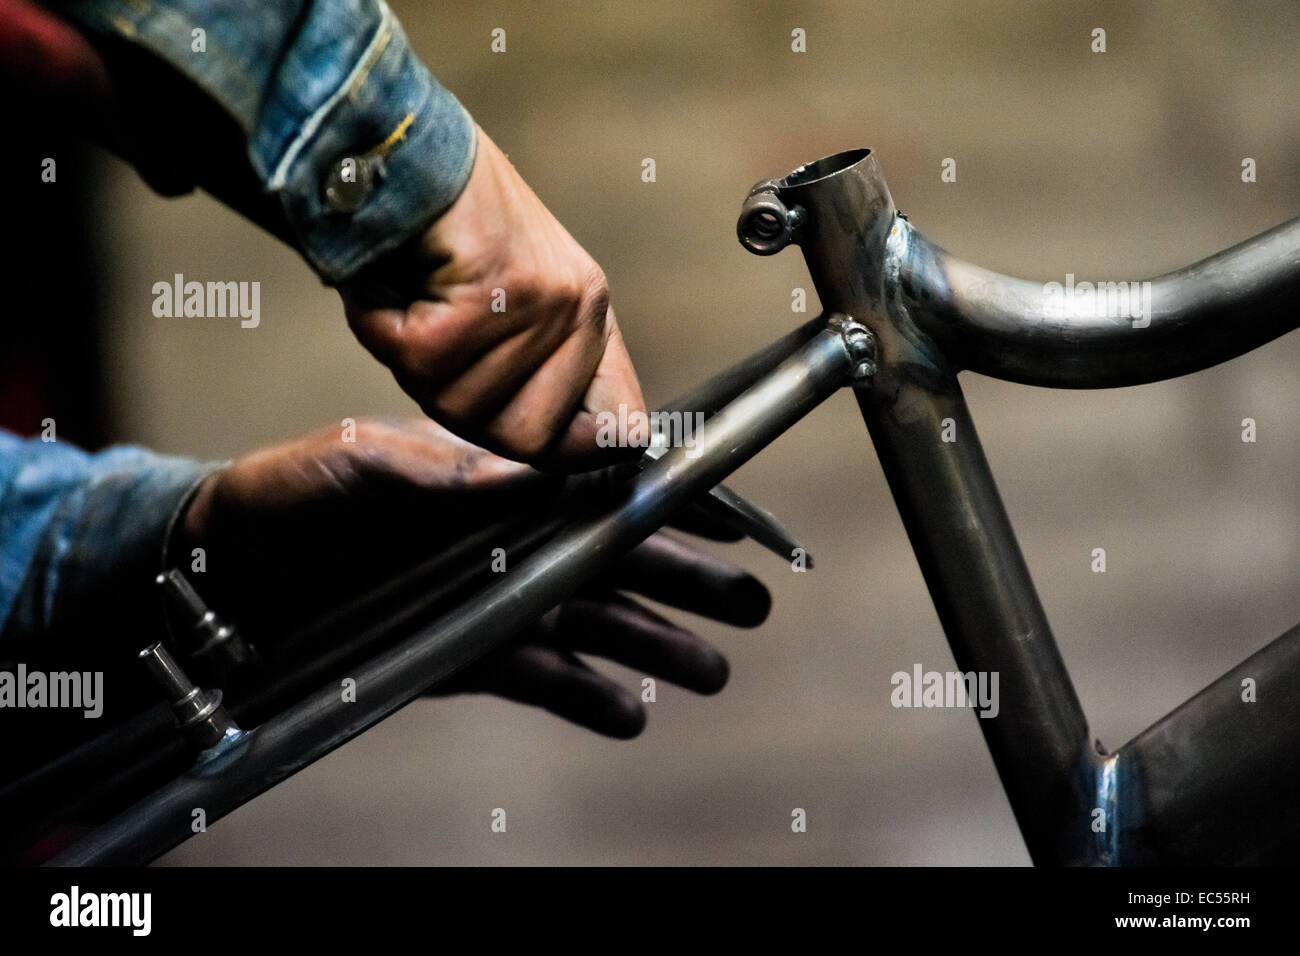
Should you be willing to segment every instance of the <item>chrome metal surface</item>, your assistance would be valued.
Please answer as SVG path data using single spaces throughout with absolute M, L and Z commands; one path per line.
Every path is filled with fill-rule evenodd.
M 960 671 L 999 673 L 1003 696 L 997 717 L 978 720 L 1035 863 L 1095 864 L 1290 861 L 1300 842 L 1300 628 L 1248 661 L 1250 672 L 1267 675 L 1274 703 L 1266 712 L 1242 710 L 1232 673 L 1114 754 L 1094 743 L 996 488 L 956 378 L 961 368 L 1040 386 L 1089 387 L 1127 385 L 1180 375 L 1232 358 L 1300 325 L 1300 219 L 1148 284 L 1047 284 L 1010 279 L 957 260 L 926 240 L 898 213 L 871 151 L 854 149 L 801 167 L 782 179 L 765 181 L 766 199 L 804 212 L 796 235 L 825 310 L 853 315 L 876 339 L 873 374 L 856 384 L 855 393 Z M 1233 812 L 1232 823 L 1221 826 L 1215 811 Z
M 138 656 L 149 672 L 159 684 L 171 708 L 182 733 L 201 751 L 219 745 L 230 734 L 239 732 L 238 726 L 222 706 L 222 692 L 218 690 L 206 691 L 193 684 L 165 647 L 158 642 L 142 650 Z
M 1004 701 L 998 717 L 979 722 L 1035 862 L 1086 862 L 1091 835 L 1085 807 L 1090 807 L 1096 757 L 1080 707 L 994 483 L 951 365 L 894 310 L 885 248 L 900 222 L 876 160 L 868 151 L 858 149 L 807 165 L 779 181 L 781 201 L 801 206 L 808 213 L 798 239 L 824 308 L 848 315 L 869 329 L 876 340 L 876 369 L 871 379 L 854 390 L 960 671 L 999 672 Z
M 1300 326 L 1300 219 L 1296 219 L 1183 269 L 1145 281 L 1123 275 L 1086 283 L 1067 274 L 1045 283 L 1012 278 L 969 264 L 948 254 L 901 219 L 890 238 L 887 258 L 897 275 L 895 302 L 907 322 L 934 340 L 955 366 L 1011 381 L 1052 387 L 1093 388 L 1134 385 L 1188 374 L 1234 358 Z

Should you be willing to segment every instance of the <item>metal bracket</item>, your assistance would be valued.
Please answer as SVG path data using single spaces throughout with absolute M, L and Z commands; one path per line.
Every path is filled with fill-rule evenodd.
M 875 336 L 870 330 L 850 316 L 842 313 L 831 314 L 828 323 L 829 327 L 838 331 L 853 361 L 852 382 L 854 388 L 870 384 L 877 369 L 877 341 Z
M 778 183 L 774 180 L 764 180 L 754 185 L 743 204 L 737 223 L 737 234 L 741 243 L 752 253 L 765 256 L 775 254 L 794 241 L 798 230 L 805 218 L 803 209 L 798 206 L 787 207 L 778 196 Z

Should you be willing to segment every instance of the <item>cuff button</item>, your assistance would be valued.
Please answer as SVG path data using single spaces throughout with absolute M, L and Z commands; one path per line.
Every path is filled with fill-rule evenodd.
M 342 213 L 352 213 L 360 209 L 373 188 L 374 177 L 371 163 L 363 156 L 345 156 L 338 160 L 331 170 L 325 186 L 325 201 L 331 210 Z

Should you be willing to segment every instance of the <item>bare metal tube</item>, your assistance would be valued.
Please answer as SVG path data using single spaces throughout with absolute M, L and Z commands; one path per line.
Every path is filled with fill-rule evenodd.
M 531 553 L 573 517 L 573 511 L 565 511 L 548 521 L 515 517 L 470 535 L 430 560 L 343 606 L 332 608 L 264 649 L 273 661 L 294 660 L 294 667 L 271 687 L 233 702 L 232 710 L 241 720 L 277 709 L 319 685 L 326 675 L 338 672 L 345 661 L 373 653 L 380 643 L 404 637 L 435 616 L 435 605 L 449 606 L 457 595 L 472 594 L 492 572 L 475 562 L 475 557 L 501 545 L 512 555 Z M 79 807 L 77 820 L 95 812 L 106 795 L 131 791 L 131 777 L 179 758 L 181 749 L 168 720 L 155 712 L 133 722 L 128 733 L 121 728 L 17 780 L 0 785 L 0 808 L 13 809 L 17 819 L 34 819 L 69 806 Z M 669 403 L 664 410 L 710 415 L 731 401 L 799 349 L 827 325 L 827 316 L 819 315 Z M 560 500 L 591 500 L 624 484 L 641 467 L 635 461 L 572 477 Z M 719 484 L 710 495 L 730 498 L 737 510 L 751 506 Z M 762 539 L 762 522 L 751 522 L 744 532 Z M 812 555 L 805 550 L 806 567 L 812 568 Z M 103 773 L 105 765 L 116 768 L 113 775 Z
M 1283 859 L 1283 854 L 1254 851 L 1271 828 L 1288 847 L 1300 831 L 1297 762 L 1287 731 L 1297 717 L 1295 633 L 1280 640 L 1117 753 L 1107 753 L 1093 740 L 1009 522 L 956 379 L 962 369 L 1036 385 L 1079 388 L 1130 385 L 1182 375 L 1233 358 L 1300 325 L 1300 219 L 1284 225 L 1187 268 L 1147 282 L 1044 284 L 1006 277 L 960 261 L 926 239 L 897 213 L 874 155 L 862 148 L 830 156 L 757 186 L 737 226 L 743 245 L 766 256 L 790 241 L 801 247 L 824 308 L 862 322 L 874 336 L 873 373 L 855 381 L 855 393 L 960 671 L 997 673 L 1001 677 L 1002 708 L 979 722 L 1031 855 L 1036 863 L 1099 864 Z M 1235 691 L 1243 674 L 1270 683 L 1267 710 L 1243 708 Z M 1206 807 L 1231 805 L 1236 821 L 1210 835 Z M 1232 779 L 1205 774 L 1205 766 L 1233 768 Z M 1270 784 L 1243 795 L 1242 777 Z
M 896 300 L 907 320 L 937 343 L 947 358 L 959 367 L 1011 381 L 1050 387 L 1093 388 L 1135 385 L 1191 373 L 1236 357 L 1300 326 L 1300 219 L 1295 219 L 1183 269 L 1143 282 L 1112 275 L 1113 281 L 1084 283 L 1062 275 L 1053 284 L 1010 278 L 960 260 L 938 247 L 901 219 L 890 240 L 886 257 L 897 283 Z
M 563 531 L 478 596 L 408 640 L 368 661 L 355 672 L 355 702 L 344 702 L 338 687 L 325 687 L 248 734 L 228 752 L 196 766 L 50 861 L 52 865 L 130 865 L 146 863 L 191 836 L 192 810 L 202 807 L 210 823 L 366 730 L 460 668 L 503 645 L 542 614 L 571 595 L 665 523 L 685 505 L 714 486 L 848 381 L 853 365 L 840 334 L 825 329 L 706 422 L 694 448 L 674 447 L 630 481 L 625 498 L 612 510 Z
M 801 221 L 794 239 L 802 249 L 824 309 L 851 316 L 871 329 L 877 346 L 875 373 L 854 387 L 858 401 L 959 669 L 1000 675 L 1000 712 L 978 720 L 1034 862 L 1091 863 L 1098 855 L 1086 812 L 1094 803 L 1099 755 L 1094 749 L 1086 721 L 1014 535 L 957 382 L 955 370 L 895 306 L 890 291 L 895 278 L 886 250 L 906 225 L 899 217 L 873 153 L 856 149 L 809 164 L 776 182 L 776 195 Z
M 678 397 L 664 407 L 666 411 L 677 411 L 710 415 L 743 392 L 758 378 L 786 359 L 827 325 L 827 317 L 823 314 L 814 318 L 772 343 Z
M 1300 721 L 1300 631 L 1298 625 L 1237 666 L 1111 756 L 1119 795 L 1117 843 L 1121 862 L 1134 865 L 1194 866 L 1293 865 L 1300 840 L 1300 752 L 1295 737 Z

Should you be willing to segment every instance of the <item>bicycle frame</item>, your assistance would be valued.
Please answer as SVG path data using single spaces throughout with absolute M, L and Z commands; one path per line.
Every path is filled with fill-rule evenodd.
M 1189 373 L 1238 355 L 1300 325 L 1300 219 L 1185 269 L 1152 281 L 1145 323 L 1107 315 L 1086 297 L 1070 308 L 1040 284 L 1006 278 L 958 261 L 928 242 L 897 214 L 873 155 L 860 149 L 801 167 L 770 190 L 793 224 L 823 305 L 867 324 L 879 341 L 878 369 L 869 386 L 854 390 L 960 671 L 999 672 L 1004 702 L 998 718 L 979 721 L 1033 860 L 1038 863 L 1238 863 L 1282 860 L 1300 846 L 1300 627 L 1292 630 L 1113 754 L 1095 745 L 1004 510 L 955 376 L 960 367 L 1019 382 L 1061 387 L 1101 387 L 1136 384 Z M 1241 679 L 1252 676 L 1269 707 L 1241 701 Z M 945 424 L 956 441 L 942 441 Z
M 691 454 L 679 447 L 646 464 L 612 507 L 564 529 L 468 602 L 355 670 L 356 701 L 347 704 L 331 685 L 202 756 L 194 768 L 51 861 L 57 864 L 145 863 L 190 836 L 190 810 L 202 806 L 211 822 L 370 727 L 464 665 L 503 644 L 653 532 L 841 387 L 853 388 L 958 666 L 964 672 L 997 672 L 1001 683 L 1000 713 L 978 721 L 1035 864 L 1257 863 L 1282 861 L 1300 847 L 1300 625 L 1290 631 L 1118 750 L 1107 754 L 1093 740 L 1006 514 L 956 379 L 961 368 L 1032 384 L 1077 388 L 1129 385 L 1187 374 L 1241 354 L 1300 325 L 1300 219 L 1178 272 L 1152 281 L 1145 323 L 1105 315 L 1094 293 L 1064 303 L 1037 284 L 1008 278 L 960 262 L 929 242 L 897 213 L 873 154 L 864 149 L 837 154 L 755 186 L 742 209 L 737 232 L 750 251 L 771 255 L 793 241 L 801 247 L 826 313 L 674 403 L 673 408 L 711 413 Z M 1260 705 L 1240 701 L 1242 678 L 1255 679 Z

